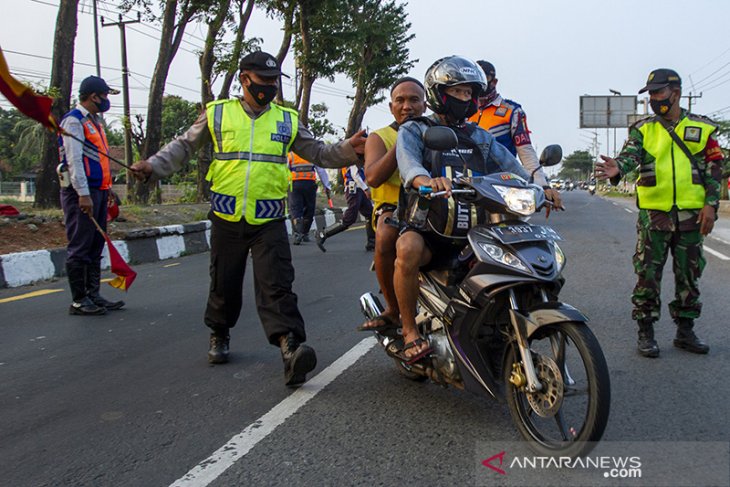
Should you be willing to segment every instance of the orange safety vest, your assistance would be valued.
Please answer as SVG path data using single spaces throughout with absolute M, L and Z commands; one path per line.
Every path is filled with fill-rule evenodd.
M 109 190 L 112 186 L 111 176 L 109 164 L 109 160 L 107 155 L 109 151 L 107 139 L 103 128 L 92 120 L 90 114 L 85 117 L 79 109 L 74 109 L 63 117 L 73 117 L 78 119 L 82 125 L 84 132 L 85 141 L 83 145 L 83 162 L 89 188 L 97 188 L 103 190 Z M 60 162 L 66 164 L 65 151 L 63 145 L 63 137 L 59 136 L 58 140 L 59 146 L 59 154 Z
M 289 166 L 291 173 L 291 181 L 306 180 L 316 181 L 316 174 L 313 164 L 305 160 L 293 152 L 290 152 L 289 157 Z

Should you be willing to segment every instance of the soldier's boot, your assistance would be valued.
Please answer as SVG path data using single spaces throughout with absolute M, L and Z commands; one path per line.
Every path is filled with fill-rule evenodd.
M 281 352 L 285 370 L 285 385 L 293 387 L 300 385 L 306 381 L 306 374 L 312 371 L 316 366 L 317 361 L 315 352 L 311 347 L 301 344 L 294 334 L 290 332 L 286 335 L 282 335 L 279 339 Z
M 210 347 L 208 353 L 208 362 L 212 364 L 223 364 L 228 362 L 230 337 L 227 329 L 215 329 L 210 335 Z
M 653 321 L 649 320 L 639 320 L 638 323 L 639 328 L 638 333 L 638 342 L 637 342 L 639 354 L 645 357 L 654 358 L 658 357 L 660 352 L 658 345 L 654 338 L 654 334 Z
M 109 301 L 100 295 L 101 266 L 100 262 L 86 265 L 85 267 L 86 273 L 86 289 L 88 297 L 96 305 L 104 308 L 108 311 L 121 309 L 125 305 L 125 301 Z
M 370 221 L 366 222 L 366 230 L 367 240 L 365 248 L 366 252 L 371 252 L 375 250 L 375 232 Z
M 72 302 L 69 308 L 69 314 L 74 315 L 102 315 L 106 313 L 106 308 L 98 306 L 88 297 L 86 289 L 86 272 L 84 264 L 73 264 L 67 263 L 66 266 L 68 281 L 72 296 Z
M 709 351 L 709 346 L 699 338 L 696 335 L 693 330 L 694 322 L 692 319 L 684 318 L 679 318 L 677 321 L 677 332 L 673 343 L 675 347 L 685 350 L 692 353 L 701 354 L 707 354 Z
M 302 227 L 301 231 L 302 237 L 302 242 L 309 242 L 311 241 L 309 235 L 313 222 L 313 218 L 304 218 L 302 221 Z
M 346 230 L 349 227 L 341 223 L 336 223 L 325 228 L 324 230 L 316 232 L 315 239 L 318 246 L 322 252 L 326 252 L 326 248 L 324 246 L 326 239 L 331 237 Z
M 292 222 L 293 245 L 300 245 L 302 241 L 303 236 L 300 232 L 301 223 L 301 219 L 293 219 Z

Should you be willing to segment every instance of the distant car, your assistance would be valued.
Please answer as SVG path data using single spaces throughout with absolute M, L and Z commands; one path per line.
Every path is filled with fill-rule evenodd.
M 560 179 L 554 179 L 550 181 L 550 186 L 554 189 L 559 190 L 563 189 L 564 182 Z

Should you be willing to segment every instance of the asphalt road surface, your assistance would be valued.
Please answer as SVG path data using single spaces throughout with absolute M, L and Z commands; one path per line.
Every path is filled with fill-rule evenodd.
M 362 321 L 357 300 L 363 292 L 377 290 L 374 273 L 369 271 L 372 254 L 364 252 L 365 234 L 361 227 L 331 238 L 323 255 L 313 243 L 292 247 L 296 272 L 295 288 L 307 325 L 308 341 L 318 352 L 318 365 L 310 382 L 296 392 L 284 386 L 280 351 L 266 342 L 253 304 L 252 267 L 247 275 L 242 316 L 231 334 L 231 363 L 212 367 L 206 360 L 208 332 L 201 322 L 208 287 L 208 253 L 135 267 L 139 275 L 126 297 L 126 309 L 99 317 L 68 316 L 69 295 L 64 279 L 30 287 L 0 290 L 0 485 L 18 486 L 303 485 L 496 485 L 508 482 L 503 478 L 490 479 L 480 462 L 492 454 L 491 445 L 521 440 L 504 404 L 480 395 L 403 379 L 371 337 L 353 330 Z M 630 318 L 630 295 L 635 279 L 632 269 L 636 214 L 630 201 L 614 202 L 578 190 L 563 194 L 568 211 L 550 216 L 549 222 L 563 237 L 562 247 L 568 258 L 562 299 L 587 313 L 609 364 L 612 389 L 611 414 L 603 441 L 707 445 L 723 453 L 729 439 L 730 358 L 727 304 L 730 296 L 730 224 L 720 220 L 716 238 L 707 238 L 707 267 L 701 283 L 704 310 L 696 330 L 712 347 L 708 356 L 696 356 L 672 348 L 674 328 L 665 305 L 656 332 L 662 355 L 656 361 L 639 357 L 635 351 L 636 329 Z M 663 303 L 671 302 L 673 290 L 671 268 L 666 268 Z M 538 470 L 523 479 L 523 485 L 546 485 Z M 610 485 L 657 485 L 646 478 L 620 481 Z M 107 298 L 120 299 L 120 292 L 108 287 Z M 727 462 L 707 468 L 727 469 Z M 562 485 L 572 485 L 569 473 Z M 545 223 L 540 214 L 532 221 Z

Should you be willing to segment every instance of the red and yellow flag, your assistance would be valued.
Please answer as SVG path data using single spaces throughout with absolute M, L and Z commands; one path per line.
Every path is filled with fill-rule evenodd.
M 38 95 L 28 86 L 15 79 L 10 73 L 9 68 L 1 48 L 0 49 L 0 92 L 20 111 L 29 117 L 34 119 L 53 131 L 58 131 L 58 126 L 54 118 L 51 113 L 51 107 L 53 100 L 51 97 Z
M 126 263 L 112 243 L 110 239 L 106 233 L 104 233 L 104 237 L 107 243 L 109 253 L 111 272 L 117 275 L 117 277 L 107 283 L 111 286 L 125 291 L 129 289 L 138 274 Z

